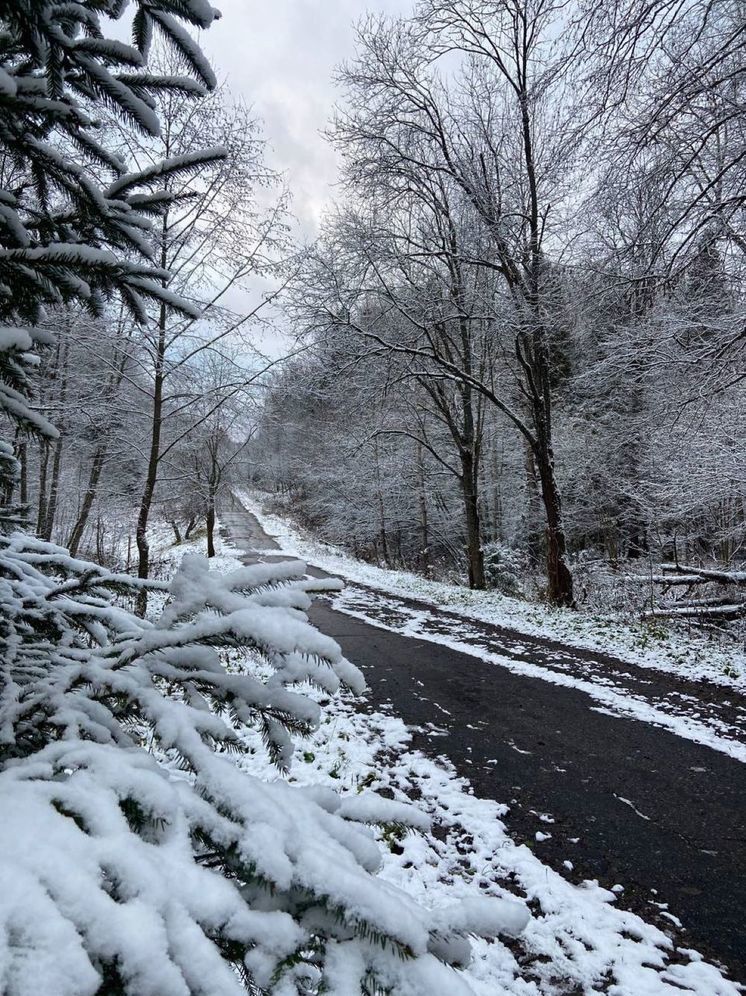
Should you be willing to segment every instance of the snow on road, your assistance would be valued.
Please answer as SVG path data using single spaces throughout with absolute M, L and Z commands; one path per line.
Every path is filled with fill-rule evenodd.
M 415 575 L 373 567 L 302 536 L 288 521 L 263 513 L 259 497 L 243 491 L 239 497 L 288 556 L 299 556 L 318 567 L 354 582 L 333 598 L 331 607 L 377 627 L 411 637 L 437 643 L 526 676 L 582 691 L 594 701 L 596 709 L 649 723 L 746 763 L 746 664 L 743 656 L 726 651 L 701 639 L 672 634 L 652 645 L 644 643 L 650 627 L 588 617 L 579 613 L 533 606 L 492 592 L 474 592 L 441 583 L 430 582 Z M 715 694 L 704 697 L 692 693 L 693 681 L 712 687 Z M 563 643 L 549 648 L 530 642 L 535 638 Z M 513 632 L 496 634 L 483 625 L 504 627 Z M 594 660 L 588 649 L 610 656 L 610 660 Z M 672 684 L 655 680 L 656 674 L 677 679 Z M 412 604 L 409 600 L 426 598 L 431 605 Z M 618 667 L 626 662 L 631 668 Z
M 438 620 L 438 613 L 406 606 L 365 590 L 347 588 L 333 598 L 331 604 L 334 609 L 377 627 L 402 635 L 437 643 L 459 652 L 468 654 L 523 676 L 582 691 L 595 701 L 599 710 L 653 724 L 684 738 L 722 752 L 742 762 L 746 762 L 746 743 L 736 737 L 746 735 L 746 711 L 738 711 L 739 724 L 722 720 L 717 714 L 705 715 L 705 709 L 700 703 L 677 697 L 663 704 L 659 701 L 654 704 L 644 695 L 645 685 L 639 686 L 641 694 L 630 692 L 635 683 L 616 684 L 612 677 L 599 672 L 585 676 L 569 669 L 572 662 L 563 662 L 560 655 L 555 655 L 550 665 L 534 663 L 491 651 L 485 646 L 480 634 L 466 624 L 433 629 L 431 624 Z
M 402 835 L 393 827 L 376 831 L 384 856 L 382 875 L 432 908 L 444 907 L 461 898 L 477 895 L 523 898 L 531 908 L 532 918 L 524 934 L 517 940 L 474 941 L 474 959 L 462 974 L 477 996 L 558 996 L 569 992 L 579 994 L 605 993 L 615 996 L 734 996 L 741 991 L 722 971 L 679 942 L 677 930 L 664 931 L 616 905 L 617 892 L 602 888 L 593 880 L 574 885 L 543 863 L 529 847 L 512 841 L 502 820 L 507 808 L 498 803 L 475 797 L 467 781 L 458 777 L 446 758 L 433 759 L 410 747 L 411 734 L 402 721 L 390 712 L 375 710 L 346 694 L 330 699 L 318 690 L 304 688 L 303 692 L 324 701 L 324 723 L 311 737 L 299 741 L 289 779 L 298 784 L 329 787 L 356 800 L 362 791 L 373 791 L 403 802 L 415 801 L 433 820 L 430 832 Z M 278 777 L 252 731 L 242 731 L 248 751 L 239 763 L 270 780 Z M 223 543 L 213 566 L 221 570 L 235 569 L 243 552 Z M 184 543 L 166 552 L 173 561 L 196 546 Z M 548 826 L 552 814 L 542 814 Z
M 431 580 L 409 572 L 381 568 L 356 559 L 340 549 L 314 539 L 286 519 L 267 513 L 263 508 L 261 494 L 237 490 L 237 496 L 284 551 L 341 577 L 391 594 L 427 602 L 450 613 L 508 628 L 527 635 L 550 638 L 573 646 L 610 654 L 637 666 L 746 691 L 746 651 L 720 644 L 696 635 L 690 636 L 661 629 L 647 622 L 625 622 L 612 613 L 606 616 L 538 605 L 490 591 L 471 591 L 462 586 Z

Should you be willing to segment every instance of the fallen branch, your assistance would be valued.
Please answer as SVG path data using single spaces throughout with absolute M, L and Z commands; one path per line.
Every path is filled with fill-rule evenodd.
M 722 584 L 746 587 L 746 571 L 727 571 L 693 567 L 689 565 L 679 565 L 667 563 L 660 565 L 664 575 L 661 583 L 675 584 L 712 582 Z
M 669 617 L 674 618 L 738 618 L 746 615 L 746 600 L 745 602 L 705 606 L 684 604 L 680 606 L 666 606 L 643 612 L 643 618 Z
M 654 583 L 668 586 L 681 585 L 688 585 L 706 583 L 707 580 L 696 574 L 684 574 L 676 576 L 664 575 L 627 575 L 625 580 L 640 583 Z

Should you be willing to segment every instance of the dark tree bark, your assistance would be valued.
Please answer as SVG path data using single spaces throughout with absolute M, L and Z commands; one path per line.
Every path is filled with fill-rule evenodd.
M 209 501 L 206 516 L 207 538 L 207 555 L 209 559 L 215 556 L 214 534 L 215 520 L 215 509 L 213 501 Z
M 156 349 L 150 443 L 148 457 L 148 461 L 138 515 L 135 535 L 138 552 L 138 578 L 145 579 L 149 578 L 149 544 L 147 538 L 147 529 L 157 481 L 160 456 L 163 410 L 164 366 L 166 346 L 167 310 L 165 305 L 161 305 L 159 313 L 157 347 Z M 144 617 L 147 607 L 147 590 L 143 588 L 138 594 L 135 609 L 137 615 Z M 165 235 L 164 231 L 162 251 L 162 260 L 165 269 L 166 258 Z
M 214 534 L 216 517 L 216 501 L 218 486 L 218 469 L 216 463 L 216 452 L 213 456 L 213 463 L 208 484 L 206 518 L 207 540 L 207 555 L 209 559 L 215 556 Z
M 28 451 L 27 444 L 25 441 L 17 444 L 17 452 L 20 468 L 20 495 L 19 493 L 20 504 L 25 507 L 28 506 Z
M 105 524 L 100 515 L 97 517 L 96 530 L 96 559 L 98 563 L 103 565 L 105 561 L 105 548 L 104 544 L 105 538 Z
M 382 556 L 387 567 L 391 566 L 391 560 L 390 555 L 384 502 L 382 493 L 380 468 L 377 439 L 374 446 L 375 469 L 377 488 L 377 500 L 379 519 L 379 534 Z
M 58 356 L 57 376 L 59 380 L 59 394 L 58 401 L 60 410 L 63 414 L 57 421 L 58 436 L 54 448 L 51 477 L 44 519 L 41 532 L 42 538 L 48 541 L 51 539 L 55 523 L 58 503 L 66 420 L 64 416 L 66 409 L 68 377 L 69 342 L 65 341 Z
M 573 607 L 574 603 L 572 575 L 566 563 L 566 539 L 562 521 L 561 496 L 554 477 L 553 458 L 551 447 L 547 447 L 537 453 L 537 464 L 542 487 L 542 496 L 546 518 L 546 547 L 548 588 L 547 592 L 549 600 L 552 604 L 563 607 Z
M 90 469 L 88 482 L 78 516 L 74 524 L 67 542 L 70 553 L 75 556 L 78 550 L 88 522 L 89 516 L 98 491 L 98 486 L 107 455 L 107 447 L 102 445 L 95 450 Z
M 425 483 L 423 446 L 418 441 L 417 450 L 418 494 L 420 537 L 421 548 L 420 555 L 420 567 L 428 575 L 430 567 L 430 545 L 427 497 Z
M 39 475 L 36 532 L 40 537 L 45 525 L 47 510 L 47 484 L 49 453 L 49 444 L 47 440 L 40 440 L 39 445 Z
M 59 435 L 55 443 L 48 497 L 46 504 L 46 510 L 41 535 L 47 541 L 51 540 L 55 522 L 58 502 L 64 437 L 62 428 L 58 425 Z
M 469 587 L 473 589 L 484 589 L 486 585 L 484 570 L 484 563 L 481 539 L 481 529 L 478 498 L 476 472 L 473 457 L 470 453 L 464 452 L 461 456 L 462 473 L 461 478 L 461 483 L 464 502 L 467 537 L 467 550 Z

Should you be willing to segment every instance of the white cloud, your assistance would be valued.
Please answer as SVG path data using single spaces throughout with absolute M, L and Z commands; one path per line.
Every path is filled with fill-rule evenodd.
M 245 0 L 217 0 L 224 16 L 199 40 L 233 93 L 251 105 L 262 120 L 271 149 L 271 163 L 285 173 L 294 197 L 294 210 L 305 234 L 314 235 L 323 212 L 333 196 L 333 186 L 337 178 L 337 157 L 320 133 L 329 122 L 337 95 L 333 82 L 334 67 L 354 52 L 354 23 L 368 11 L 375 13 L 400 13 L 411 9 L 411 0 L 266 0 L 262 3 Z

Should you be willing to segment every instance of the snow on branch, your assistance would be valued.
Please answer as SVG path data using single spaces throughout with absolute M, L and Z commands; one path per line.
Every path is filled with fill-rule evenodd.
M 122 176 L 109 186 L 106 192 L 108 197 L 118 197 L 135 187 L 161 180 L 169 176 L 178 175 L 191 172 L 204 165 L 213 163 L 224 159 L 228 153 L 226 148 L 219 146 L 211 148 L 199 150 L 180 156 L 164 160 L 151 166 L 144 170 Z
M 162 91 L 178 91 L 197 98 L 216 85 L 210 65 L 181 22 L 204 29 L 219 13 L 202 0 L 151 0 L 134 4 L 133 45 L 105 35 L 106 19 L 121 19 L 128 5 L 120 0 L 86 0 L 80 3 L 24 2 L 3 9 L 2 30 L 9 43 L 0 55 L 0 93 L 3 119 L 8 121 L 0 136 L 0 150 L 14 162 L 28 164 L 27 177 L 11 190 L 0 191 L 0 322 L 39 321 L 42 306 L 81 301 L 93 311 L 100 311 L 102 301 L 116 291 L 138 321 L 146 315 L 141 296 L 151 297 L 194 317 L 195 312 L 148 283 L 137 290 L 127 279 L 134 270 L 133 254 L 149 259 L 151 252 L 148 214 L 158 213 L 166 203 L 152 188 L 147 196 L 135 193 L 135 186 L 160 182 L 170 175 L 190 171 L 221 157 L 220 150 L 212 149 L 156 165 L 142 174 L 127 172 L 126 163 L 105 146 L 106 138 L 86 108 L 92 100 L 104 103 L 121 116 L 130 127 L 154 136 L 160 133 L 157 96 Z M 193 76 L 163 76 L 148 71 L 147 60 L 153 23 L 158 24 L 178 58 L 189 68 Z M 88 168 L 91 159 L 118 178 L 108 189 Z M 161 278 L 154 267 L 140 276 L 157 283 Z M 70 152 L 80 149 L 81 162 Z
M 644 613 L 644 619 L 658 616 L 705 621 L 709 619 L 735 619 L 746 615 L 746 600 L 740 595 L 738 590 L 746 587 L 746 572 L 705 568 L 675 563 L 662 563 L 658 572 L 647 575 L 632 575 L 629 580 L 660 586 L 664 597 L 673 589 L 686 589 L 682 597 L 654 607 Z M 720 593 L 707 595 L 703 597 L 690 597 L 691 593 L 703 586 L 709 586 L 704 590 L 709 591 L 712 584 L 721 589 Z
M 663 583 L 681 583 L 680 578 L 694 578 L 696 583 L 714 582 L 720 584 L 731 584 L 739 586 L 746 586 L 746 571 L 728 571 L 674 564 L 670 563 L 663 563 L 662 568 L 664 575 Z
M 424 977 L 439 991 L 468 994 L 469 989 L 447 965 L 469 961 L 468 934 L 516 933 L 528 923 L 529 912 L 519 903 L 487 900 L 432 913 L 375 875 L 381 857 L 366 825 L 376 823 L 427 829 L 427 821 L 416 809 L 367 794 L 343 800 L 334 792 L 297 789 L 281 780 L 267 783 L 241 770 L 226 748 L 238 749 L 237 726 L 258 728 L 280 769 L 291 763 L 292 734 L 318 724 L 319 708 L 301 692 L 308 681 L 334 692 L 341 684 L 364 688 L 362 678 L 333 642 L 308 624 L 305 566 L 297 562 L 246 567 L 223 576 L 210 571 L 206 558 L 188 555 L 170 586 L 170 600 L 154 623 L 132 616 L 112 593 L 135 589 L 132 580 L 71 557 L 60 548 L 17 533 L 0 545 L 0 674 L 0 777 L 2 890 L 0 916 L 8 957 L 0 953 L 0 990 L 18 996 L 44 991 L 77 996 L 99 993 L 102 983 L 139 996 L 260 992 L 353 994 L 371 977 L 399 992 L 420 992 Z M 218 648 L 223 640 L 246 649 L 240 663 L 228 667 Z

